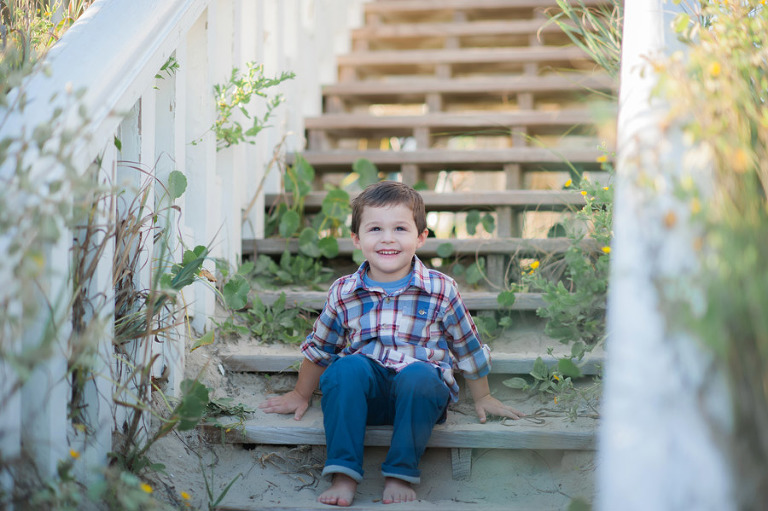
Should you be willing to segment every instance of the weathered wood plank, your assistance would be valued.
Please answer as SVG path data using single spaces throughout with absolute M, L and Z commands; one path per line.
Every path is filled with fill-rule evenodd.
M 538 63 L 558 62 L 576 60 L 586 61 L 588 57 L 584 51 L 576 47 L 560 47 L 538 46 L 536 47 L 504 48 L 478 48 L 403 50 L 395 51 L 391 50 L 348 53 L 337 57 L 339 67 L 352 67 L 361 66 L 365 67 L 388 66 L 427 65 L 444 64 L 520 64 L 533 62 Z
M 272 354 L 268 352 L 248 350 L 246 347 L 238 350 L 227 350 L 220 353 L 223 367 L 228 371 L 239 372 L 282 373 L 296 373 L 303 356 L 294 348 L 294 353 L 288 354 L 282 353 Z M 530 373 L 537 358 L 545 352 L 515 353 L 498 353 L 493 351 L 491 374 L 524 375 Z M 604 354 L 602 350 L 597 350 L 585 358 L 579 365 L 583 374 L 589 376 L 597 374 L 602 370 L 605 364 Z M 570 348 L 553 341 L 553 357 L 570 356 Z M 553 358 L 546 357 L 545 363 L 550 366 L 556 365 L 557 361 Z
M 504 164 L 516 163 L 532 169 L 538 167 L 566 169 L 566 162 L 594 169 L 599 169 L 596 159 L 605 153 L 594 149 L 560 149 L 556 150 L 534 147 L 519 147 L 504 149 L 492 149 L 480 151 L 444 150 L 431 149 L 410 151 L 350 151 L 346 150 L 324 151 L 305 151 L 299 155 L 305 159 L 318 171 L 329 171 L 350 172 L 352 163 L 361 158 L 368 159 L 382 171 L 399 171 L 403 164 L 416 164 L 423 170 L 502 170 Z M 287 163 L 292 164 L 296 158 L 296 154 L 290 153 L 286 155 Z
M 516 209 L 541 210 L 562 210 L 571 207 L 580 207 L 585 204 L 584 197 L 577 192 L 564 190 L 512 190 L 508 191 L 458 192 L 447 193 L 429 192 L 421 192 L 427 211 L 461 211 L 476 208 L 493 208 L 499 206 L 509 206 Z M 312 212 L 319 210 L 327 192 L 312 192 L 305 197 L 305 211 Z M 282 197 L 277 194 L 266 194 L 265 208 L 268 208 Z M 354 198 L 359 192 L 351 192 L 350 199 Z M 290 202 L 292 196 L 288 194 L 284 197 Z
M 452 448 L 537 449 L 550 450 L 594 450 L 597 423 L 596 419 L 580 418 L 572 422 L 563 417 L 549 417 L 543 425 L 524 420 L 500 422 L 492 420 L 484 424 L 476 423 L 474 418 L 456 418 L 455 412 L 449 412 L 449 420 L 446 424 L 436 425 L 427 447 Z M 275 445 L 326 445 L 321 411 L 311 407 L 301 421 L 295 421 L 292 416 L 276 415 L 257 412 L 255 417 L 247 421 L 242 430 L 232 430 L 224 433 L 218 428 L 207 426 L 200 427 L 207 437 L 215 441 L 223 440 L 228 443 L 245 443 Z M 365 446 L 389 447 L 392 433 L 392 426 L 368 426 L 364 442 Z
M 366 13 L 375 13 L 382 14 L 404 12 L 425 12 L 445 10 L 496 10 L 553 7 L 555 4 L 553 0 L 442 0 L 438 2 L 431 0 L 417 0 L 408 2 L 390 1 L 367 2 L 364 7 Z M 584 4 L 588 6 L 603 3 L 598 0 L 584 0 Z
M 449 242 L 453 248 L 453 255 L 484 255 L 493 254 L 514 255 L 520 257 L 534 256 L 544 254 L 563 254 L 571 245 L 571 241 L 566 238 L 547 238 L 537 239 L 515 238 L 481 239 L 448 239 L 428 238 L 425 243 L 418 251 L 419 256 L 436 256 L 438 247 Z M 298 239 L 271 238 L 267 239 L 243 239 L 243 255 L 263 254 L 270 255 L 280 255 L 287 249 L 292 253 L 298 253 Z M 337 239 L 339 247 L 339 256 L 350 256 L 353 252 L 354 248 L 351 238 Z M 586 239 L 579 244 L 585 249 L 597 253 L 601 248 L 595 240 Z
M 324 306 L 327 293 L 322 291 L 314 291 L 304 290 L 300 291 L 282 290 L 280 291 L 258 291 L 258 295 L 264 304 L 271 305 L 279 298 L 281 293 L 286 294 L 286 307 L 295 306 L 301 306 L 311 309 L 320 310 Z M 499 310 L 503 308 L 497 301 L 498 293 L 488 292 L 464 292 L 462 297 L 469 310 Z M 542 295 L 538 293 L 517 293 L 515 302 L 510 310 L 535 310 L 545 305 Z
M 352 40 L 367 40 L 406 39 L 436 37 L 440 38 L 485 35 L 534 34 L 538 32 L 553 33 L 561 32 L 560 28 L 553 23 L 545 24 L 545 20 L 532 20 L 517 19 L 513 20 L 488 20 L 469 22 L 402 23 L 394 23 L 362 27 L 352 31 Z
M 414 129 L 420 128 L 441 129 L 508 129 L 513 126 L 524 126 L 531 127 L 546 126 L 569 127 L 581 124 L 590 124 L 594 122 L 594 117 L 590 111 L 585 109 L 562 109 L 545 111 L 523 110 L 512 112 L 456 113 L 430 113 L 422 115 L 392 116 L 380 116 L 361 114 L 326 114 L 316 117 L 305 118 L 305 126 L 308 130 L 337 131 L 354 131 L 353 135 L 362 136 L 361 130 L 395 130 L 407 135 L 413 133 Z
M 530 76 L 522 77 L 516 76 L 497 78 L 439 80 L 431 79 L 424 79 L 401 81 L 360 81 L 340 82 L 323 87 L 323 95 L 328 96 L 373 96 L 377 97 L 406 96 L 424 96 L 431 93 L 458 95 L 502 95 L 523 92 L 531 92 L 535 94 L 574 91 L 597 90 L 605 91 L 616 88 L 617 84 L 606 75 L 584 75 L 575 73 L 570 76 Z
M 471 474 L 472 454 L 472 449 L 458 448 L 451 448 L 452 478 L 455 480 L 468 480 Z

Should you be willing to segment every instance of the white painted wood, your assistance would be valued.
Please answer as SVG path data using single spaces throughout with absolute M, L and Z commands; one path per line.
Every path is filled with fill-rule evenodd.
M 723 453 L 718 448 L 717 435 L 731 431 L 728 417 L 730 408 L 721 377 L 713 371 L 710 358 L 693 338 L 672 329 L 663 294 L 666 286 L 679 284 L 681 275 L 688 275 L 697 266 L 692 243 L 695 232 L 688 220 L 688 208 L 672 195 L 675 181 L 686 174 L 706 184 L 709 170 L 690 166 L 690 160 L 683 158 L 685 147 L 678 126 L 666 126 L 667 104 L 650 94 L 657 79 L 648 60 L 679 49 L 670 28 L 672 17 L 684 7 L 660 0 L 635 0 L 625 3 L 625 19 L 632 21 L 624 25 L 618 129 L 618 158 L 615 203 L 615 233 L 608 307 L 608 345 L 611 361 L 606 370 L 598 474 L 597 509 L 606 510 L 735 509 L 731 479 Z M 673 229 L 665 227 L 664 216 L 673 211 L 678 220 Z
M 95 341 L 95 354 L 92 360 L 92 377 L 84 383 L 83 393 L 85 421 L 92 426 L 85 432 L 76 430 L 70 431 L 71 447 L 80 453 L 84 463 L 75 464 L 79 480 L 93 482 L 102 477 L 91 469 L 106 465 L 108 453 L 112 451 L 112 429 L 115 406 L 113 402 L 114 382 L 112 371 L 114 352 L 114 310 L 115 296 L 113 282 L 115 243 L 114 238 L 105 239 L 105 232 L 99 231 L 93 234 L 95 244 L 107 243 L 97 265 L 96 272 L 88 286 L 87 294 L 94 307 L 93 311 L 87 310 L 90 327 L 95 329 L 88 340 Z M 115 182 L 115 163 L 116 149 L 113 143 L 105 149 L 101 167 L 96 176 L 97 181 L 105 186 Z M 107 198 L 100 206 L 96 219 L 97 223 L 106 224 L 110 218 L 115 218 L 116 206 L 113 198 Z
M 213 239 L 211 225 L 215 225 L 214 213 L 209 199 L 216 195 L 215 170 L 216 155 L 214 134 L 210 130 L 214 120 L 214 111 L 210 65 L 213 43 L 209 38 L 208 31 L 213 29 L 216 21 L 210 19 L 214 10 L 210 8 L 196 22 L 187 35 L 186 48 L 186 64 L 185 83 L 186 95 L 184 107 L 186 111 L 185 130 L 188 141 L 197 141 L 194 145 L 187 144 L 184 164 L 188 182 L 187 191 L 184 197 L 184 223 L 193 233 L 192 239 L 187 240 L 190 249 L 197 245 L 208 246 Z M 198 282 L 192 286 L 194 294 L 188 304 L 193 320 L 192 324 L 198 332 L 203 332 L 208 321 L 208 314 L 213 312 L 213 297 L 203 283 Z

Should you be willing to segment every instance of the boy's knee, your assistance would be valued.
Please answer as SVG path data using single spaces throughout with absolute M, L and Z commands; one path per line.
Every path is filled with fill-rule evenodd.
M 344 384 L 348 382 L 357 382 L 359 385 L 371 372 L 370 364 L 364 355 L 349 355 L 351 356 L 340 357 L 331 364 L 322 375 L 320 383 L 321 389 L 329 385 Z
M 447 386 L 442 380 L 438 368 L 428 363 L 414 363 L 405 368 L 398 373 L 395 384 L 397 392 L 404 392 L 413 395 L 434 398 L 442 402 L 449 396 L 449 391 Z

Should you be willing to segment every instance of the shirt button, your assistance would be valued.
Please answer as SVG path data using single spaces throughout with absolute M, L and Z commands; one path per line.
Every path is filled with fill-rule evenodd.
M 391 302 L 391 298 L 387 297 L 386 299 L 386 303 L 390 303 Z

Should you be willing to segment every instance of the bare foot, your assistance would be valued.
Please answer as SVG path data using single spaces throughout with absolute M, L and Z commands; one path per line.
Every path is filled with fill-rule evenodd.
M 384 486 L 382 503 L 386 504 L 408 502 L 416 500 L 416 493 L 413 489 L 410 483 L 400 479 L 390 477 L 386 477 Z
M 321 503 L 346 507 L 351 505 L 356 491 L 357 483 L 354 479 L 344 474 L 337 473 L 333 475 L 331 487 L 320 495 L 317 499 Z

